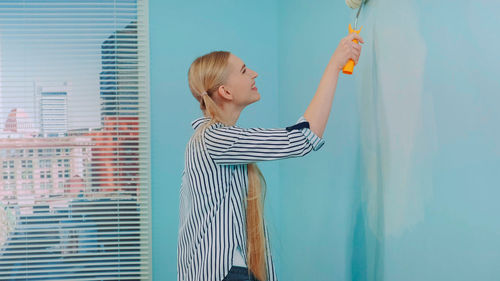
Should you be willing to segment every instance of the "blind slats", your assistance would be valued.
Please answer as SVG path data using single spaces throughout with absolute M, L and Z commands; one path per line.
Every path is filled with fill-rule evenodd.
M 123 274 L 119 276 L 120 280 L 138 280 L 136 279 L 144 280 L 148 280 L 151 278 L 146 276 L 148 275 L 141 275 L 141 278 L 140 278 L 133 276 L 124 276 Z M 87 276 L 86 275 L 85 280 L 117 280 L 117 277 L 113 276 L 109 277 L 99 276 L 98 277 L 92 276 Z M 67 281 L 74 281 L 72 280 L 80 281 L 83 279 L 81 278 L 75 278 L 65 277 L 64 280 Z M 19 277 L 15 276 L 17 277 L 9 277 L 10 280 L 26 280 L 26 278 L 24 277 Z M 49 276 L 52 277 L 54 276 Z
M 28 0 L 23 1 L 8 0 L 0 2 L 0 231 L 0 280 L 151 280 L 150 149 L 149 74 L 149 41 L 147 11 L 147 0 L 60 1 Z

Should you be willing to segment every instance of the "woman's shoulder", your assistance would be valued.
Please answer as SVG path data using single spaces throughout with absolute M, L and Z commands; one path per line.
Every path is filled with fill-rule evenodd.
M 191 122 L 194 131 L 188 143 L 188 147 L 191 144 L 199 142 L 202 139 L 204 139 L 207 132 L 208 131 L 212 132 L 213 130 L 221 128 L 222 129 L 226 128 L 227 126 L 220 122 L 217 122 L 207 117 L 199 117 Z
M 201 127 L 205 126 L 206 127 L 217 127 L 215 128 L 222 127 L 226 127 L 223 123 L 216 121 L 215 121 L 208 117 L 203 116 L 198 118 L 197 118 L 191 122 L 191 124 L 194 130 L 196 130 Z

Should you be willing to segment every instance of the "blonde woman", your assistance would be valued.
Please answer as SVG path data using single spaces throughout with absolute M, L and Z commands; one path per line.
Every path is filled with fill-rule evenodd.
M 331 57 L 315 94 L 305 112 L 295 125 L 280 129 L 240 128 L 236 124 L 242 110 L 247 106 L 259 100 L 260 96 L 255 81 L 259 74 L 246 66 L 242 60 L 231 53 L 222 51 L 209 53 L 196 59 L 189 68 L 188 77 L 190 90 L 199 103 L 204 116 L 191 122 L 195 132 L 188 142 L 185 153 L 185 162 L 180 193 L 180 218 L 178 248 L 178 281 L 220 281 L 249 280 L 270 281 L 277 280 L 273 264 L 266 227 L 263 218 L 263 205 L 265 190 L 265 180 L 255 162 L 304 156 L 313 150 L 318 150 L 324 143 L 322 136 L 328 120 L 339 74 L 343 66 L 351 58 L 357 63 L 361 50 L 360 44 L 352 43 L 353 39 L 363 40 L 358 34 L 351 34 L 341 40 L 336 50 Z

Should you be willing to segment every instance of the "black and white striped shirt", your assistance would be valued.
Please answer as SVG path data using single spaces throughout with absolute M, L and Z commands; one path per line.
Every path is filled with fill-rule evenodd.
M 247 163 L 304 156 L 312 150 L 318 150 L 324 144 L 324 140 L 320 138 L 307 127 L 302 126 L 306 121 L 302 116 L 296 125 L 282 129 L 269 129 L 255 128 L 245 129 L 235 126 L 226 126 L 221 123 L 211 124 L 201 135 L 201 142 L 193 137 L 188 142 L 185 153 L 185 164 L 180 192 L 180 213 L 178 247 L 178 281 L 222 281 L 231 268 L 235 250 L 238 246 L 246 260 L 246 204 L 245 200 L 247 192 Z M 268 246 L 267 253 L 268 281 L 277 280 L 270 251 Z M 195 130 L 211 119 L 204 117 L 193 120 L 192 125 Z M 269 241 L 266 227 L 265 234 L 268 245 Z

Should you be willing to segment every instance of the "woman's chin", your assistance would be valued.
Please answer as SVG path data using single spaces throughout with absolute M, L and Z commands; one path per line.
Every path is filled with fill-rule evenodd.
M 254 103 L 260 100 L 261 98 L 260 94 L 257 91 L 257 94 L 252 95 L 252 98 L 247 105 L 253 104 Z
M 257 96 L 255 101 L 259 101 L 261 98 L 260 92 L 259 94 L 257 91 Z

